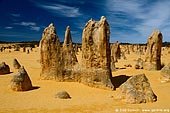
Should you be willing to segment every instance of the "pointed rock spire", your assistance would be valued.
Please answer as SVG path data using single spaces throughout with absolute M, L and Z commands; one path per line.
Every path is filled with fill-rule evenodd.
M 118 99 L 120 99 L 126 102 L 127 103 L 133 104 L 137 104 L 144 103 L 153 102 L 157 101 L 157 97 L 153 91 L 151 87 L 148 79 L 145 75 L 146 74 L 137 74 L 139 75 L 134 75 L 131 77 L 124 83 L 119 87 L 119 92 L 117 98 Z
M 70 29 L 69 25 L 68 27 L 67 25 L 65 33 L 65 37 L 64 41 L 63 46 L 67 46 L 71 44 L 72 44 L 72 39 Z
M 61 70 L 62 66 L 60 66 L 62 62 L 61 63 L 60 46 L 60 42 L 58 37 L 56 33 L 56 30 L 53 24 L 52 23 L 47 27 L 45 28 L 43 32 L 41 41 L 40 42 L 40 55 L 41 71 L 41 75 L 40 73 L 41 79 L 56 79 L 57 77 L 57 76 L 61 75 Z
M 65 32 L 65 37 L 61 53 L 62 53 L 63 70 L 63 72 L 62 77 L 63 75 L 63 81 L 67 80 L 71 79 L 70 80 L 74 81 L 74 79 L 71 73 L 72 73 L 72 72 L 74 65 L 76 65 L 78 61 L 72 44 L 72 39 L 71 35 L 70 28 L 68 25 Z
M 147 70 L 160 70 L 161 68 L 161 55 L 162 39 L 163 37 L 161 32 L 158 30 L 154 30 L 151 35 L 148 39 L 147 45 L 146 56 L 144 66 L 143 68 Z
M 109 88 L 110 89 L 114 88 L 113 84 L 111 82 L 111 76 L 112 78 L 110 67 L 111 58 L 110 55 L 110 46 L 109 42 L 110 38 L 110 28 L 108 23 L 105 17 L 103 15 L 100 20 L 100 21 L 97 22 L 93 20 L 88 21 L 83 31 L 82 42 L 82 69 L 81 82 L 82 82 L 93 87 Z
M 10 68 L 5 62 L 1 62 L 0 65 L 0 75 L 9 74 L 10 72 Z
M 25 91 L 30 90 L 34 87 L 32 87 L 32 83 L 24 67 L 22 67 L 24 66 L 20 67 L 17 74 L 15 75 L 14 76 L 11 81 L 11 89 L 15 91 Z

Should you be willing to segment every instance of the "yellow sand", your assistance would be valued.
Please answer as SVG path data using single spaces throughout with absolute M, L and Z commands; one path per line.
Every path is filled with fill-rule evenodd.
M 126 55 L 127 60 L 120 59 L 118 63 L 116 63 L 116 67 L 121 68 L 116 71 L 112 72 L 113 76 L 126 75 L 128 76 L 136 74 L 145 73 L 149 80 L 152 88 L 158 98 L 158 102 L 143 104 L 127 104 L 119 100 L 114 99 L 116 96 L 117 91 L 111 91 L 89 87 L 80 83 L 72 82 L 59 82 L 44 80 L 40 80 L 40 71 L 39 56 L 39 52 L 31 52 L 28 54 L 21 52 L 13 51 L 9 53 L 7 49 L 6 52 L 0 52 L 0 62 L 5 61 L 10 67 L 12 73 L 5 75 L 0 75 L 0 112 L 23 113 L 38 113 L 36 112 L 43 113 L 52 113 L 50 112 L 59 113 L 113 113 L 117 111 L 119 113 L 152 113 L 143 110 L 167 110 L 161 113 L 166 113 L 170 112 L 170 83 L 161 83 L 159 80 L 160 75 L 160 71 L 155 71 L 137 70 L 133 68 L 127 67 L 129 68 L 124 69 L 124 64 L 130 64 L 134 66 L 135 62 L 135 59 L 139 58 L 139 55 L 132 53 L 130 55 Z M 40 88 L 29 91 L 23 92 L 14 92 L 9 89 L 9 84 L 11 79 L 13 75 L 17 73 L 17 70 L 13 68 L 12 62 L 14 58 L 18 59 L 21 65 L 23 65 L 28 73 L 34 87 L 38 87 Z M 64 90 L 68 91 L 72 98 L 67 100 L 62 100 L 54 98 L 55 93 L 60 90 Z M 162 62 L 165 64 L 169 63 L 170 59 L 170 54 L 168 54 L 169 49 L 162 52 L 163 56 L 162 57 Z M 81 53 L 79 53 L 78 57 L 80 62 L 81 57 Z M 144 58 L 144 55 L 140 57 Z M 155 112 L 158 113 L 160 112 Z

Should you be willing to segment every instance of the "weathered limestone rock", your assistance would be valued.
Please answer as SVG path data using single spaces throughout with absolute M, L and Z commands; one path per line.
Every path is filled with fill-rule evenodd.
M 70 29 L 70 28 L 71 27 L 67 26 L 65 34 L 65 37 L 61 53 L 62 53 L 63 68 L 62 75 L 63 81 L 74 81 L 74 76 L 72 76 L 72 72 L 73 68 L 76 64 L 78 61 L 73 47 L 71 34 Z
M 140 45 L 138 44 L 133 44 L 131 50 L 131 52 L 135 52 L 137 55 L 137 51 L 139 50 Z
M 0 47 L 0 51 L 3 52 L 3 47 Z
M 14 51 L 20 51 L 20 46 L 17 45 L 14 47 Z
M 161 70 L 161 77 L 160 78 L 161 82 L 169 82 L 170 80 L 170 62 L 168 65 L 164 66 Z
M 27 91 L 33 89 L 31 80 L 30 79 L 26 71 L 23 66 L 21 67 L 20 67 L 17 74 L 15 75 L 14 76 L 11 81 L 10 86 L 10 88 L 14 91 Z
M 129 45 L 129 50 L 130 52 L 134 52 L 134 45 L 132 44 L 133 45 Z
M 58 81 L 62 80 L 62 65 L 60 49 L 60 42 L 56 33 L 56 32 L 55 28 L 53 24 L 51 24 L 46 28 L 45 28 L 43 32 L 41 41 L 40 42 L 40 57 L 41 69 L 41 73 L 40 75 L 41 79 L 45 79 L 47 80 L 51 79 L 58 80 Z
M 145 75 L 146 74 L 138 74 L 140 75 L 135 75 L 131 77 L 124 83 L 120 86 L 120 91 L 118 95 L 118 99 L 121 99 L 127 103 L 134 104 L 144 103 L 153 102 L 157 101 L 157 97 L 152 90 L 152 87 L 151 89 L 149 81 Z
M 76 55 L 78 51 L 78 44 L 74 44 L 73 46 L 75 53 Z
M 23 50 L 23 52 L 26 52 L 26 47 L 24 45 Z
M 125 52 L 123 51 L 121 51 L 121 59 L 126 60 L 127 60 L 126 55 L 125 57 Z
M 21 66 L 17 60 L 18 59 L 14 59 L 13 62 L 13 66 L 15 69 L 19 69 Z
M 125 52 L 126 54 L 130 54 L 129 44 L 128 46 L 127 44 Z
M 69 93 L 63 90 L 59 91 L 55 96 L 55 98 L 64 99 L 71 99 L 70 95 L 68 94 Z
M 121 55 L 121 52 L 120 47 L 118 41 L 112 45 L 111 48 L 111 57 L 115 57 L 112 59 L 114 59 L 114 63 L 115 62 L 119 61 L 117 60 L 120 59 Z
M 118 58 L 119 60 L 121 56 L 121 52 L 120 47 L 118 41 L 112 45 L 111 48 L 111 69 L 112 71 L 116 69 L 115 66 L 115 62 L 118 62 Z
M 161 68 L 161 55 L 162 39 L 163 37 L 161 32 L 157 30 L 154 30 L 148 40 L 147 44 L 146 59 L 145 57 L 144 69 L 149 70 L 160 70 Z
M 112 78 L 110 66 L 111 58 L 110 59 L 111 54 L 109 41 L 110 39 L 110 28 L 108 23 L 105 17 L 102 16 L 99 22 L 97 22 L 93 20 L 92 19 L 87 22 L 83 31 L 82 42 L 82 67 L 81 82 L 85 84 L 93 87 L 97 87 L 110 89 L 114 88 L 111 82 L 111 76 Z
M 143 63 L 144 63 L 143 59 L 139 58 L 138 58 L 135 65 L 135 69 L 143 69 Z
M 136 51 L 136 54 L 139 55 L 144 55 L 143 48 L 143 47 L 139 45 L 139 47 Z
M 5 62 L 2 62 L 0 65 L 0 75 L 9 74 L 10 73 L 10 69 L 8 65 L 7 66 Z

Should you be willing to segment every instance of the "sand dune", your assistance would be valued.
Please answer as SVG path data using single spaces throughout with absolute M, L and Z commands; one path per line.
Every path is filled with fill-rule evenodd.
M 142 104 L 127 104 L 121 101 L 114 98 L 118 92 L 119 88 L 115 91 L 111 91 L 89 87 L 80 83 L 72 82 L 59 82 L 44 80 L 40 80 L 40 73 L 39 52 L 30 52 L 30 54 L 22 53 L 24 52 L 14 51 L 10 52 L 6 51 L 0 53 L 0 61 L 3 61 L 11 67 L 11 73 L 6 75 L 0 75 L 0 112 L 9 112 L 16 113 L 23 112 L 21 113 L 27 112 L 31 112 L 35 113 L 40 112 L 45 113 L 47 112 L 62 113 L 110 113 L 117 112 L 122 113 L 120 112 L 133 113 L 142 113 L 147 112 L 143 110 L 158 110 L 154 112 L 160 113 L 170 112 L 170 95 L 169 97 L 170 92 L 169 87 L 170 87 L 170 83 L 161 83 L 159 80 L 160 75 L 160 71 L 153 71 L 141 70 L 143 69 L 137 70 L 133 68 L 135 67 L 130 67 L 124 68 L 124 64 L 131 64 L 132 66 L 135 64 L 135 60 L 140 56 L 134 53 L 126 54 L 127 60 L 120 59 L 117 64 L 116 62 L 117 71 L 112 72 L 112 76 L 117 76 L 124 75 L 129 76 L 137 74 L 145 73 L 149 80 L 152 88 L 158 98 L 157 102 L 152 103 Z M 13 75 L 17 73 L 17 70 L 13 68 L 12 62 L 15 57 L 20 63 L 20 64 L 24 66 L 29 75 L 31 80 L 34 87 L 34 90 L 23 92 L 15 92 L 10 90 L 8 86 Z M 60 90 L 67 90 L 72 98 L 67 100 L 63 100 L 54 98 L 54 95 Z M 165 65 L 169 63 L 170 59 L 170 55 L 168 52 L 167 48 L 166 50 L 162 51 L 162 61 Z M 77 56 L 79 61 L 81 61 L 81 52 Z M 140 57 L 144 58 L 144 54 Z M 161 110 L 167 110 L 165 111 L 159 111 Z

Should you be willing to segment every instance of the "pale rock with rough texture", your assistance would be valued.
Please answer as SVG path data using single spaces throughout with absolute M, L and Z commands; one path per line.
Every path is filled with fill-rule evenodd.
M 120 47 L 118 41 L 117 42 L 111 45 L 111 69 L 112 71 L 116 69 L 115 66 L 115 62 L 118 62 L 118 58 L 119 60 L 121 56 L 121 52 Z
M 40 42 L 40 57 L 41 69 L 41 73 L 40 75 L 41 79 L 51 80 L 51 79 L 55 80 L 60 81 L 63 79 L 61 75 L 62 75 L 62 64 L 60 48 L 60 42 L 56 33 L 56 30 L 53 24 L 51 24 L 46 28 L 45 28 L 43 32 L 41 41 Z
M 114 62 L 115 62 L 119 61 L 117 60 L 120 59 L 121 55 L 121 52 L 120 47 L 118 41 L 114 43 L 111 47 L 111 57 L 113 57 Z
M 10 69 L 8 65 L 4 62 L 3 61 L 0 65 L 0 75 L 9 74 L 10 73 Z
M 73 47 L 76 55 L 78 51 L 78 44 L 77 43 L 73 45 Z
M 19 69 L 21 66 L 17 60 L 18 59 L 14 59 L 13 62 L 13 66 L 15 69 Z
M 126 60 L 127 60 L 125 53 L 125 51 L 121 51 L 121 59 Z
M 14 91 L 27 91 L 33 89 L 31 80 L 30 79 L 26 71 L 23 66 L 21 67 L 20 67 L 17 74 L 15 75 L 14 76 L 11 81 L 10 86 L 10 88 Z
M 161 68 L 161 55 L 162 39 L 163 37 L 161 32 L 157 30 L 154 30 L 148 40 L 147 45 L 146 56 L 144 65 L 144 69 L 149 70 L 160 70 Z
M 93 20 L 92 19 L 88 21 L 84 28 L 83 32 L 82 41 L 82 58 L 81 77 L 81 82 L 92 87 L 97 87 L 109 89 L 115 88 L 111 82 L 111 76 L 112 78 L 110 66 L 111 60 L 110 56 L 111 56 L 110 46 L 109 42 L 110 38 L 110 28 L 108 23 L 105 17 L 103 15 L 100 20 L 100 21 L 97 22 Z
M 63 68 L 62 75 L 63 81 L 74 81 L 75 77 L 74 79 L 74 76 L 72 76 L 72 72 L 74 67 L 78 62 L 75 52 L 73 47 L 71 33 L 70 28 L 68 25 L 65 32 L 65 37 L 61 53 L 62 54 L 61 58 L 62 56 Z
M 143 59 L 139 58 L 138 58 L 135 65 L 135 69 L 143 69 L 143 65 L 144 63 Z
M 26 52 L 26 47 L 23 47 L 23 52 Z
M 135 75 L 131 77 L 124 83 L 120 86 L 119 91 L 117 98 L 118 99 L 120 99 L 126 102 L 127 103 L 133 104 L 137 104 L 144 103 L 153 102 L 157 101 L 157 97 L 154 93 L 150 85 L 149 81 L 145 75 L 146 74 L 138 74 L 140 75 Z
M 64 99 L 71 99 L 71 98 L 68 92 L 67 92 L 63 90 L 60 91 L 56 93 L 58 94 L 55 94 L 55 98 Z
M 168 65 L 164 66 L 161 70 L 161 77 L 160 78 L 161 82 L 170 82 L 170 62 Z

